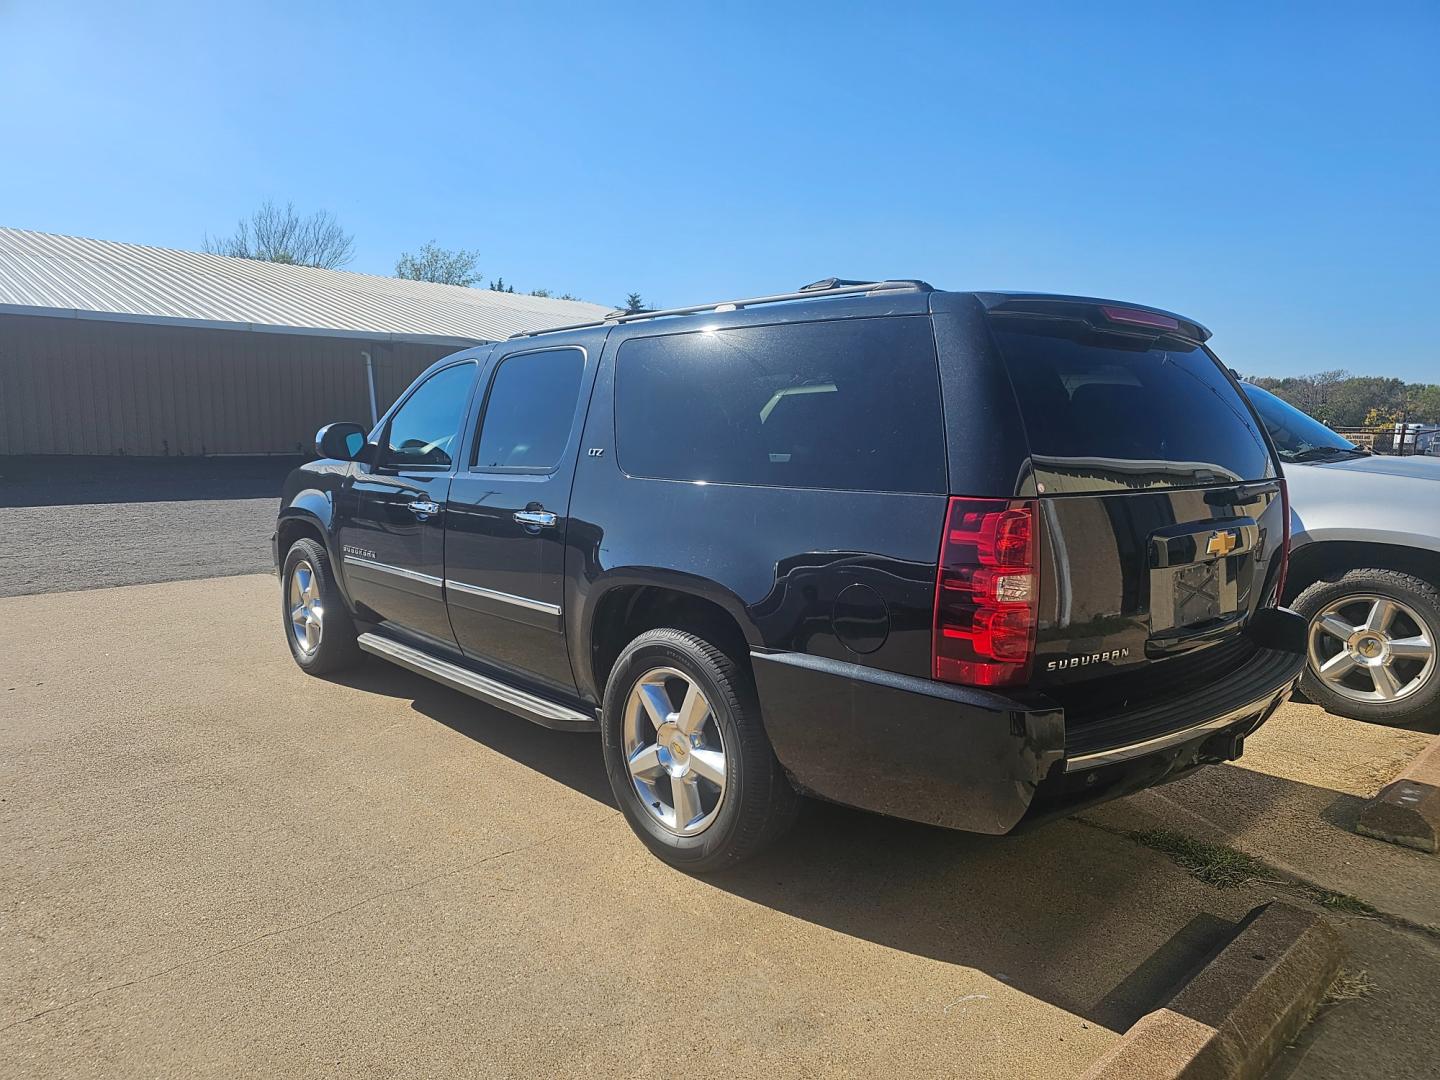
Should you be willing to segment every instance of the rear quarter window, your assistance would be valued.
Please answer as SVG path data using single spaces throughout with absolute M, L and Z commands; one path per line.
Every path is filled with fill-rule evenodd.
M 618 350 L 616 370 L 617 455 L 621 467 L 630 475 L 662 479 L 770 486 L 926 493 L 943 493 L 946 488 L 943 424 L 932 331 L 927 317 L 899 317 L 736 328 L 630 339 Z
M 1130 488 L 1164 488 L 1263 479 L 1276 475 L 1269 448 L 1243 397 L 1203 347 L 1176 337 L 1138 338 L 1096 330 L 1078 321 L 993 316 L 992 329 L 1010 374 L 1025 425 L 1037 481 L 1051 494 Z

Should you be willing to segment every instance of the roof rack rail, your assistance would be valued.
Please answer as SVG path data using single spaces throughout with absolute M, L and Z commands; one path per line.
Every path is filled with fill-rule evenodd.
M 907 290 L 929 292 L 933 286 L 918 279 L 895 279 L 880 281 L 851 281 L 831 277 L 808 285 L 797 291 L 722 302 L 642 312 L 611 312 L 602 319 L 511 334 L 512 339 L 536 336 L 544 334 L 667 317 L 712 312 L 727 312 L 760 305 L 825 297 Z
M 835 277 L 831 277 L 810 283 L 801 287 L 799 291 L 804 292 L 826 291 L 847 286 L 874 285 L 881 284 L 877 281 L 855 280 L 848 280 Z

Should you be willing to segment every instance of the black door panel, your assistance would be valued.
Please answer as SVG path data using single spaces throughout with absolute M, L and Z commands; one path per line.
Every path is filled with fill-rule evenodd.
M 552 477 L 496 477 L 492 475 L 457 476 L 453 487 L 447 539 L 448 606 L 456 637 L 466 655 L 540 682 L 573 691 L 574 685 L 562 631 L 561 606 L 566 511 L 570 476 L 569 471 L 556 483 Z M 539 529 L 519 524 L 513 516 L 540 501 L 531 497 L 537 488 L 550 492 L 549 502 L 557 524 Z
M 470 463 L 456 475 L 450 491 L 445 548 L 448 610 L 457 642 L 467 657 L 512 673 L 520 681 L 570 695 L 575 689 L 562 622 L 562 597 L 570 494 L 579 429 L 593 376 L 592 357 L 598 354 L 605 331 L 600 329 L 537 348 L 534 342 L 520 340 L 497 349 Z
M 454 648 L 455 640 L 443 597 L 446 507 L 478 368 L 475 362 L 467 361 L 439 368 L 414 387 L 381 427 L 371 464 L 357 466 L 343 490 L 338 528 L 343 573 L 348 593 L 361 618 Z
M 350 597 L 362 619 L 392 624 L 451 645 L 455 643 L 443 600 L 444 511 L 451 480 L 449 475 L 390 475 L 361 473 L 352 479 L 344 502 L 347 508 L 340 530 L 343 570 Z M 422 512 L 429 505 L 435 506 L 434 512 Z

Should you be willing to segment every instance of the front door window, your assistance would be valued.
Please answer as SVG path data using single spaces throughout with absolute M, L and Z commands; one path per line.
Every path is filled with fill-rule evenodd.
M 475 373 L 474 365 L 466 363 L 443 369 L 430 377 L 400 407 L 390 421 L 383 465 L 397 469 L 437 467 L 446 468 L 452 465 L 463 415 Z

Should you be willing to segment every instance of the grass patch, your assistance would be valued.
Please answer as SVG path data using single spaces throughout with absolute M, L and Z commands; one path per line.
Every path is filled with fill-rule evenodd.
M 1336 977 L 1327 991 L 1323 1000 L 1323 1004 L 1332 1004 L 1364 998 L 1376 990 L 1377 986 L 1365 970 L 1354 971 L 1342 970 Z
M 1249 881 L 1266 876 L 1264 864 L 1248 855 L 1226 846 L 1202 842 L 1183 833 L 1166 829 L 1153 829 L 1129 833 L 1131 839 L 1164 854 L 1197 879 L 1217 888 L 1235 888 Z
M 1343 915 L 1373 917 L 1378 915 L 1378 911 L 1371 905 L 1360 899 L 1344 894 L 1316 887 L 1306 889 L 1308 897 L 1316 904 L 1330 911 Z

